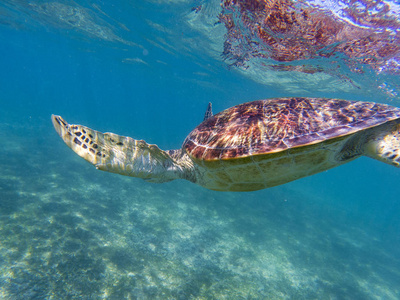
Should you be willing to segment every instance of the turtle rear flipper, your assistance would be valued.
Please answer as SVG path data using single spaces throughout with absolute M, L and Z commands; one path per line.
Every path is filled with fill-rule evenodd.
M 365 155 L 391 165 L 398 167 L 400 167 L 400 124 L 398 120 L 384 124 L 374 129 L 374 134 L 369 139 L 365 145 Z
M 186 166 L 182 166 L 165 151 L 161 150 L 155 145 L 151 145 L 142 140 L 136 140 L 129 137 L 122 136 L 112 133 L 102 133 L 81 125 L 70 125 L 61 116 L 52 115 L 52 122 L 57 132 L 64 141 L 73 151 L 96 167 L 97 169 L 128 176 L 137 177 L 153 182 L 165 182 L 181 178 Z

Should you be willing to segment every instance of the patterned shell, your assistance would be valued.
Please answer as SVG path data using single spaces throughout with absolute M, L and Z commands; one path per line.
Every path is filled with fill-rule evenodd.
M 301 147 L 350 134 L 382 124 L 388 121 L 400 118 L 400 109 L 389 105 L 364 102 L 349 101 L 337 99 L 311 98 L 277 98 L 273 99 L 250 102 L 235 106 L 225 110 L 204 121 L 189 134 L 182 146 L 192 158 L 203 160 L 229 159 L 277 152 L 296 147 Z

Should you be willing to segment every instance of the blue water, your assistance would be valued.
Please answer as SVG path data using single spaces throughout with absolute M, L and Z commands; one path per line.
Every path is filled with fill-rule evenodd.
M 189 132 L 202 121 L 207 103 L 211 101 L 215 112 L 243 102 L 281 96 L 319 96 L 380 102 L 400 106 L 398 72 L 393 69 L 380 71 L 369 65 L 361 64 L 362 72 L 352 71 L 342 56 L 286 62 L 289 66 L 307 65 L 321 68 L 323 72 L 316 74 L 260 68 L 259 57 L 250 57 L 246 66 L 234 65 L 231 57 L 223 56 L 224 25 L 217 20 L 222 8 L 218 1 L 132 1 L 61 1 L 57 2 L 8 0 L 0 2 L 0 154 L 0 299 L 400 299 L 400 200 L 400 170 L 364 157 L 343 166 L 275 188 L 249 193 L 227 193 L 210 191 L 185 181 L 158 184 L 98 171 L 67 148 L 53 129 L 50 118 L 51 113 L 62 115 L 70 123 L 83 124 L 101 131 L 109 131 L 154 143 L 163 149 L 178 149 Z M 390 55 L 393 63 L 398 61 L 398 53 Z M 396 3 L 392 2 L 390 8 L 395 11 Z M 201 11 L 191 10 L 201 5 Z

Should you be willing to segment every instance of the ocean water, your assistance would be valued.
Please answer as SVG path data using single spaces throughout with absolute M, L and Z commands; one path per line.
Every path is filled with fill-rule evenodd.
M 399 47 L 399 1 L 373 2 L 315 1 L 287 2 L 251 1 L 156 1 L 54 1 L 2 0 L 0 4 L 0 299 L 400 299 L 400 169 L 366 158 L 360 158 L 346 165 L 284 185 L 260 191 L 244 193 L 214 192 L 185 181 L 158 184 L 98 171 L 70 150 L 53 129 L 49 115 L 58 113 L 69 122 L 145 140 L 164 149 L 178 149 L 189 132 L 201 122 L 208 102 L 213 102 L 214 113 L 246 101 L 287 96 L 330 97 L 377 102 L 400 106 Z

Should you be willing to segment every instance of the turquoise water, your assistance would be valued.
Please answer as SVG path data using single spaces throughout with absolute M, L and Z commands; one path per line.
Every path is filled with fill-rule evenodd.
M 400 212 L 399 195 L 400 170 L 364 157 L 343 166 L 275 188 L 249 193 L 227 193 L 210 191 L 185 181 L 158 184 L 98 171 L 67 148 L 51 126 L 50 114 L 60 114 L 69 122 L 143 139 L 164 149 L 178 149 L 186 136 L 201 121 L 208 102 L 212 101 L 215 112 L 246 101 L 282 96 L 320 96 L 380 102 L 400 106 L 398 72 L 388 67 L 383 69 L 341 56 L 298 60 L 282 63 L 291 70 L 282 71 L 263 66 L 279 63 L 270 59 L 261 62 L 254 49 L 241 48 L 249 39 L 240 39 L 234 51 L 251 51 L 252 55 L 234 56 L 223 51 L 227 36 L 226 26 L 217 18 L 220 13 L 236 15 L 216 1 L 115 1 L 108 3 L 93 1 L 1 1 L 0 10 L 0 142 L 0 299 L 400 299 Z M 292 69 L 300 65 L 323 70 L 313 74 Z M 397 62 L 398 54 L 391 54 L 389 66 Z M 361 68 L 363 72 L 354 71 L 354 63 Z M 392 2 L 390 8 L 396 12 L 396 3 Z M 246 22 L 241 29 L 247 35 Z

